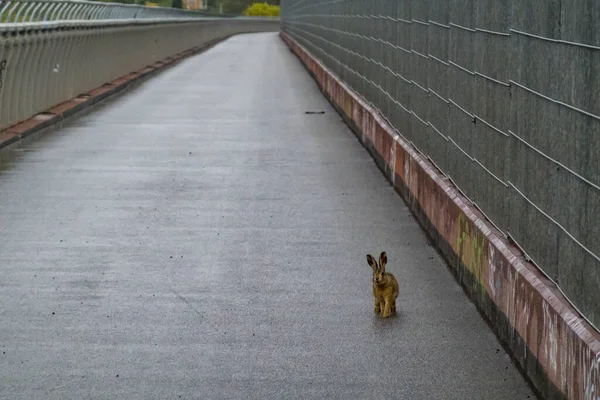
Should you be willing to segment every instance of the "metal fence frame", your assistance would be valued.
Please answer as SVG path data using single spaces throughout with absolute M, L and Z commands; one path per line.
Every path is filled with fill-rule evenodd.
M 174 8 L 158 7 L 148 7 L 143 5 L 77 0 L 5 0 L 0 2 L 0 23 L 19 23 L 46 21 L 91 20 L 136 19 L 160 19 L 183 18 L 217 18 L 232 17 L 229 15 L 225 15 L 199 10 L 194 11 Z
M 463 193 L 553 281 L 592 324 L 600 326 L 600 33 L 594 19 L 600 12 L 600 3 L 594 0 L 559 0 L 551 2 L 534 0 L 282 0 L 282 29 L 301 44 L 385 116 L 394 128 L 450 178 Z

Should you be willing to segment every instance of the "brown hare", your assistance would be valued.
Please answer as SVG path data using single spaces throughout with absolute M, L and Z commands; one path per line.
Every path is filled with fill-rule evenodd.
M 376 260 L 369 253 L 367 256 L 368 265 L 373 269 L 373 292 L 375 303 L 374 311 L 379 314 L 384 318 L 388 318 L 390 314 L 396 311 L 396 300 L 399 291 L 398 287 L 398 283 L 395 277 L 390 273 L 385 272 L 385 267 L 387 263 L 387 255 L 385 251 L 380 254 L 379 265 L 378 265 Z

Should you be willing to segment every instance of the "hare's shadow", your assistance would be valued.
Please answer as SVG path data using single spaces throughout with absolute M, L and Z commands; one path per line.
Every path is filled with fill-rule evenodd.
M 401 328 L 403 324 L 405 316 L 401 309 L 397 307 L 395 312 L 391 313 L 388 318 L 384 318 L 372 311 L 372 317 L 371 321 L 372 323 L 372 327 L 377 333 L 381 333 L 389 330 Z

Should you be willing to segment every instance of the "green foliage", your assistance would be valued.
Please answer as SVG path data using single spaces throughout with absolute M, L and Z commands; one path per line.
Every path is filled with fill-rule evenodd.
M 17 5 L 13 7 L 8 7 L 4 12 L 0 14 L 0 23 L 10 23 L 23 22 L 23 15 L 21 14 L 17 20 L 16 15 L 25 8 L 26 4 L 22 3 Z
M 183 8 L 183 4 L 182 0 L 172 0 L 172 4 L 171 7 L 174 8 L 179 8 L 179 9 Z
M 244 10 L 243 14 L 247 16 L 259 16 L 274 17 L 280 15 L 280 5 L 272 5 L 265 2 L 263 3 L 254 3 L 249 6 Z
M 243 14 L 246 9 L 253 5 L 256 0 L 209 0 L 208 4 L 209 8 L 213 9 L 218 12 L 221 5 L 222 7 L 223 13 L 230 14 Z M 281 0 L 266 0 L 267 4 L 279 6 Z

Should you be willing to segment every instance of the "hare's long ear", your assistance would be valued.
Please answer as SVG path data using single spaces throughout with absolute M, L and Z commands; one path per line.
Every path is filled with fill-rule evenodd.
M 369 266 L 374 270 L 378 269 L 377 268 L 377 263 L 375 259 L 369 253 L 367 256 L 367 261 Z
M 387 262 L 387 255 L 385 251 L 380 254 L 379 263 L 380 267 L 384 272 Z

